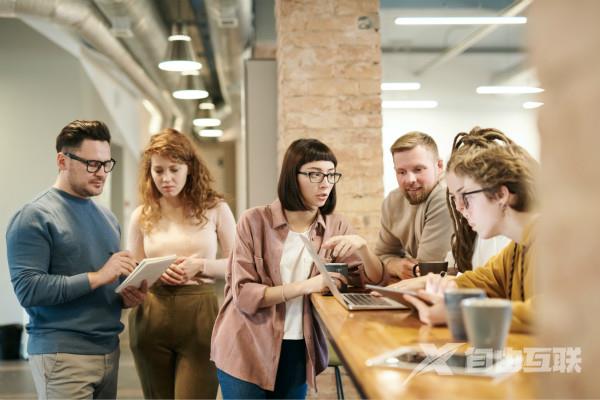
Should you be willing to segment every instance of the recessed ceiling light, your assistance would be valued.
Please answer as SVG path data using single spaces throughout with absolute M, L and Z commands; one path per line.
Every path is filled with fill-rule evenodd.
M 381 84 L 381 91 L 401 91 L 418 90 L 421 88 L 421 84 L 418 82 L 386 82 Z
M 399 17 L 395 19 L 395 25 L 488 25 L 511 24 L 524 24 L 528 21 L 526 17 Z
M 545 104 L 543 102 L 529 101 L 523 103 L 523 108 L 526 109 L 533 109 L 541 107 L 541 106 Z
M 382 108 L 387 109 L 432 109 L 438 107 L 438 102 L 430 100 L 415 100 L 411 101 L 382 101 Z
M 526 94 L 539 93 L 545 91 L 541 88 L 534 87 L 528 86 L 480 86 L 475 90 L 479 94 Z

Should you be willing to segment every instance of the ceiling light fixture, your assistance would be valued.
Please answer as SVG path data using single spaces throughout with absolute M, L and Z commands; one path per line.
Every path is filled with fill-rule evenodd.
M 531 94 L 543 92 L 544 90 L 540 88 L 529 86 L 480 86 L 475 90 L 479 94 Z
M 210 101 L 207 101 L 199 103 L 198 108 L 201 110 L 214 110 L 215 108 L 215 104 Z
M 523 108 L 526 109 L 535 109 L 540 107 L 545 104 L 542 102 L 530 101 L 528 101 L 523 103 Z
M 421 84 L 418 82 L 386 82 L 381 84 L 381 91 L 401 91 L 418 90 L 421 88 Z
M 201 127 L 216 127 L 221 125 L 221 121 L 219 119 L 215 118 L 195 118 L 193 121 L 194 126 Z
M 202 129 L 198 131 L 199 136 L 204 137 L 210 137 L 215 138 L 223 136 L 223 130 L 219 129 Z
M 415 100 L 411 101 L 382 101 L 382 108 L 387 109 L 432 109 L 438 107 L 438 102 L 431 100 Z
M 213 116 L 212 110 L 206 109 L 198 109 L 195 117 L 193 121 L 193 125 L 197 127 L 203 128 L 208 127 L 216 127 L 221 125 L 221 120 Z
M 191 43 L 191 39 L 185 27 L 182 23 L 178 22 L 172 25 L 172 33 L 168 40 L 166 55 L 164 61 L 160 62 L 158 66 L 161 70 L 180 72 L 198 70 L 202 68 L 202 64 L 195 59 L 195 55 Z
M 409 25 L 493 25 L 516 24 L 524 24 L 528 21 L 526 17 L 510 17 L 505 17 L 399 17 L 395 19 L 395 24 L 404 26 Z
M 207 98 L 209 94 L 205 89 L 198 71 L 188 71 L 182 73 L 178 87 L 172 94 L 173 97 L 177 99 L 190 100 Z

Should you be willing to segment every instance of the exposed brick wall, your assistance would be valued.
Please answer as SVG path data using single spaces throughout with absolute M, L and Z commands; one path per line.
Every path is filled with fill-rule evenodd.
M 360 234 L 373 243 L 378 232 L 380 208 L 383 197 L 383 175 L 381 129 L 382 124 L 380 95 L 381 69 L 380 33 L 375 29 L 362 30 L 357 27 L 357 17 L 367 15 L 374 20 L 378 19 L 379 0 L 276 0 L 278 85 L 278 124 L 279 128 L 278 155 L 280 161 L 287 147 L 293 140 L 303 137 L 315 137 L 330 146 L 338 158 L 338 170 L 344 174 L 337 188 L 339 198 L 337 211 L 345 215 Z

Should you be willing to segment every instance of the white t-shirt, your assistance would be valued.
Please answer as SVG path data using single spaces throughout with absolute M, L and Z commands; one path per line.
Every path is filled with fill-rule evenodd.
M 475 248 L 472 259 L 472 263 L 473 269 L 483 266 L 491 257 L 499 253 L 510 241 L 509 239 L 503 236 L 497 236 L 487 239 L 481 239 L 478 235 L 475 244 Z M 449 263 L 449 268 L 455 268 L 455 262 L 451 250 L 447 255 L 446 259 Z
M 308 238 L 308 232 L 300 233 L 290 231 L 284 244 L 280 265 L 281 278 L 283 284 L 306 280 L 309 277 L 312 264 L 310 256 L 305 248 L 300 236 L 303 235 Z M 299 296 L 286 302 L 286 312 L 283 339 L 290 340 L 300 340 L 304 338 L 303 331 L 303 300 L 304 296 Z

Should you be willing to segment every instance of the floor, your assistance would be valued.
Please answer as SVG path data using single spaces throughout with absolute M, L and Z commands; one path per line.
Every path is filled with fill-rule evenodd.
M 31 399 L 37 397 L 27 361 L 0 361 L 0 399 Z M 143 396 L 128 343 L 128 337 L 125 331 L 121 336 L 121 356 L 119 372 L 118 398 L 125 399 L 142 399 Z M 336 393 L 335 376 L 333 368 L 329 368 L 317 378 L 318 393 L 310 392 L 307 399 L 336 399 Z M 346 372 L 341 367 L 344 392 L 346 399 L 359 399 L 358 394 Z M 124 312 L 122 320 L 127 322 L 127 317 Z

